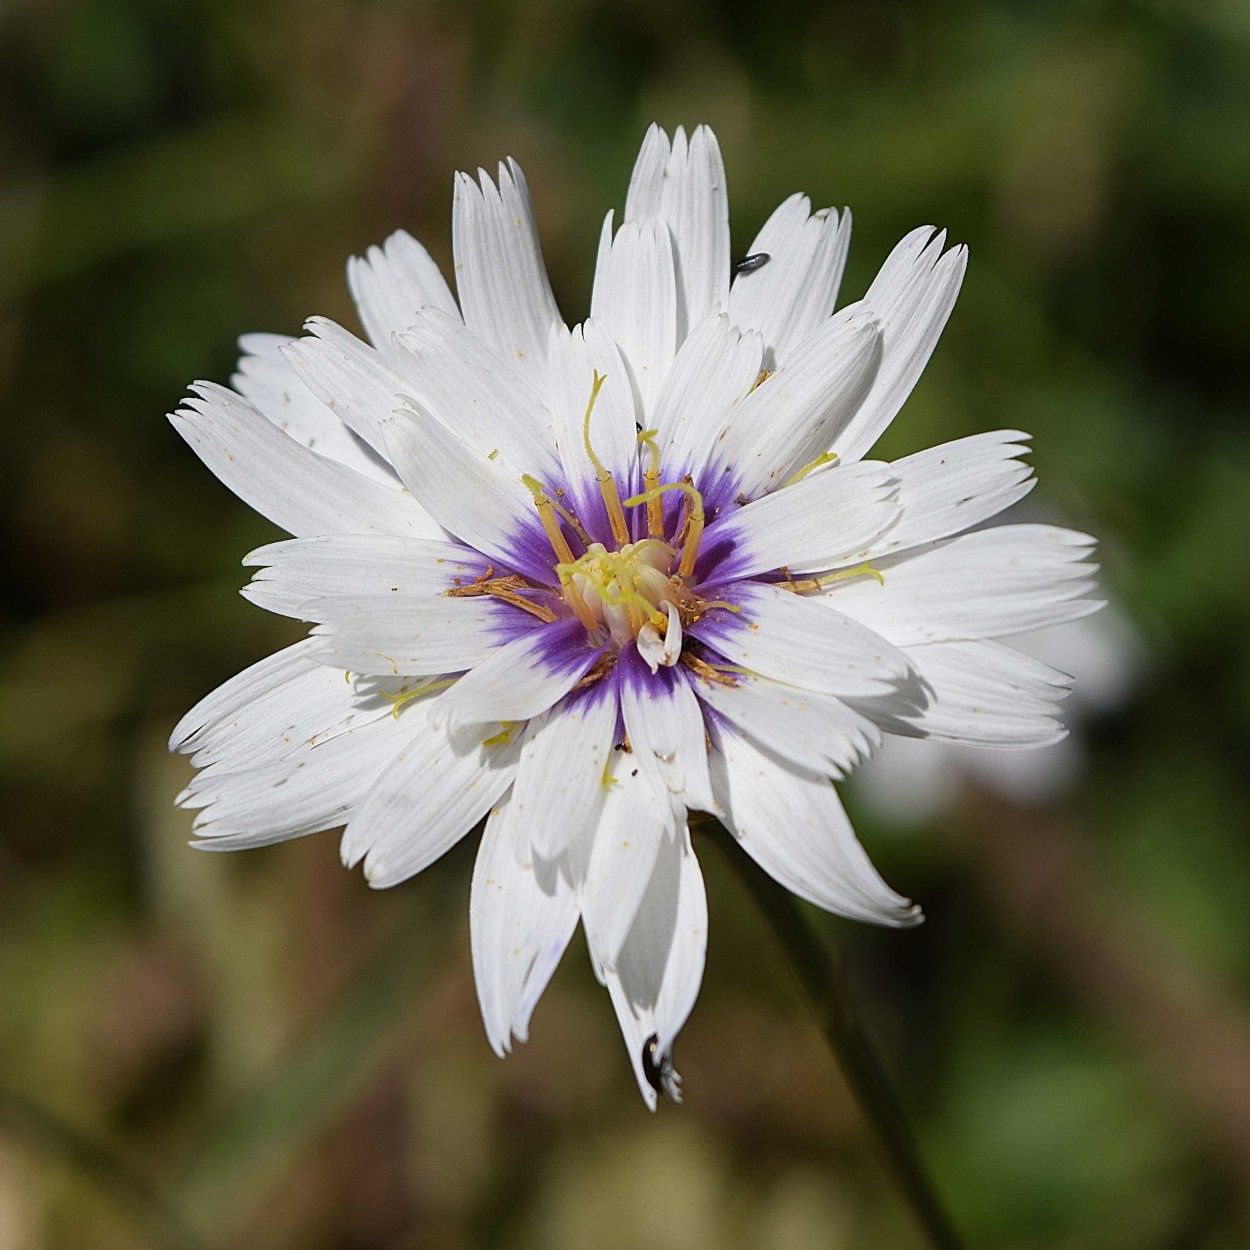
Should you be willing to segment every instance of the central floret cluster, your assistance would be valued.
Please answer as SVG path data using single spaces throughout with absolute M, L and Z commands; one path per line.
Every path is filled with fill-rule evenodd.
M 584 611 L 588 627 L 606 628 L 616 642 L 623 645 L 633 641 L 647 625 L 664 632 L 670 619 L 667 613 L 674 610 L 669 572 L 675 556 L 674 548 L 662 540 L 647 538 L 635 543 L 627 543 L 616 551 L 609 551 L 602 543 L 592 542 L 583 555 L 571 562 L 557 566 L 566 599 L 579 615 Z
M 692 592 L 687 583 L 693 576 L 705 522 L 702 496 L 690 480 L 661 483 L 659 449 L 653 429 L 638 432 L 638 447 L 648 455 L 641 492 L 623 499 L 616 479 L 595 451 L 590 436 L 591 418 L 607 376 L 595 370 L 583 420 L 582 441 L 586 455 L 594 470 L 599 494 L 616 549 L 592 538 L 581 518 L 530 475 L 523 476 L 556 559 L 554 568 L 564 602 L 598 644 L 610 637 L 619 647 L 634 642 L 652 670 L 677 663 L 682 653 L 683 626 L 714 605 L 736 610 L 734 605 L 706 601 Z M 664 495 L 676 491 L 684 497 L 671 517 L 672 535 L 667 534 Z M 581 555 L 575 554 L 573 543 L 581 545 Z

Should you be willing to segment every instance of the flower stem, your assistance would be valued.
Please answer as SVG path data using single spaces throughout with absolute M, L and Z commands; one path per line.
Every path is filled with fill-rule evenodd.
M 727 851 L 729 860 L 775 933 L 816 1014 L 818 1023 L 864 1116 L 876 1137 L 876 1143 L 933 1250 L 960 1250 L 963 1245 L 941 1203 L 924 1166 L 910 1124 L 874 1046 L 860 1024 L 850 1000 L 842 960 L 826 950 L 802 914 L 790 892 L 770 879 L 736 844 Z

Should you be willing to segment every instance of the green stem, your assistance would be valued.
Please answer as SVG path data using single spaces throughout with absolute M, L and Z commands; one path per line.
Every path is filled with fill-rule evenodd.
M 922 1160 L 910 1124 L 875 1048 L 860 1024 L 850 1000 L 841 959 L 826 950 L 799 909 L 792 894 L 761 871 L 736 844 L 728 850 L 728 858 L 775 933 L 814 1010 L 824 1036 L 834 1054 L 885 1159 L 917 1221 L 935 1250 L 961 1250 L 962 1243 L 940 1202 Z M 716 841 L 735 841 L 730 836 Z

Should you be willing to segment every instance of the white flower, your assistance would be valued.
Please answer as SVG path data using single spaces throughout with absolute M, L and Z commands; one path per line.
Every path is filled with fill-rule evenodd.
M 459 305 L 426 251 L 402 232 L 348 266 L 348 280 L 371 345 L 317 317 L 301 340 L 248 336 L 233 391 L 202 382 L 172 421 L 200 457 L 240 497 L 295 537 L 247 556 L 258 571 L 244 593 L 264 608 L 315 623 L 311 636 L 228 681 L 183 718 L 171 740 L 201 770 L 181 797 L 203 848 L 254 847 L 345 824 L 341 856 L 380 888 L 412 877 L 487 817 L 472 884 L 470 918 L 476 980 L 489 1041 L 501 1055 L 519 1040 L 579 918 L 617 1013 L 644 1098 L 678 1093 L 671 1047 L 697 996 L 706 945 L 706 895 L 686 823 L 688 808 L 716 813 L 765 870 L 804 899 L 842 915 L 893 926 L 918 922 L 919 910 L 881 881 L 855 838 L 830 779 L 843 777 L 887 732 L 1000 747 L 1052 741 L 1062 674 L 994 640 L 1091 612 L 1091 538 L 1032 524 L 960 534 L 1022 497 L 1032 485 L 1020 432 L 982 433 L 887 464 L 863 459 L 914 387 L 956 299 L 967 255 L 925 226 L 893 250 L 863 300 L 834 312 L 851 219 L 792 195 L 765 223 L 736 275 L 731 271 L 724 168 L 712 132 L 650 129 L 634 169 L 621 225 L 604 221 L 589 319 L 570 331 L 561 321 L 544 269 L 525 179 L 515 162 L 455 182 L 452 235 Z

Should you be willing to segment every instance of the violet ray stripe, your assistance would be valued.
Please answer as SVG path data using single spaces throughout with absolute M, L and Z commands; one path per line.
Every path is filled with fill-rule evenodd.
M 592 643 L 583 624 L 573 616 L 548 624 L 540 624 L 534 629 L 534 619 L 518 609 L 512 609 L 519 615 L 523 615 L 531 622 L 528 631 L 533 637 L 530 653 L 535 662 L 557 675 L 567 675 L 577 673 L 579 678 L 591 669 L 607 650 L 607 644 L 596 645 Z

